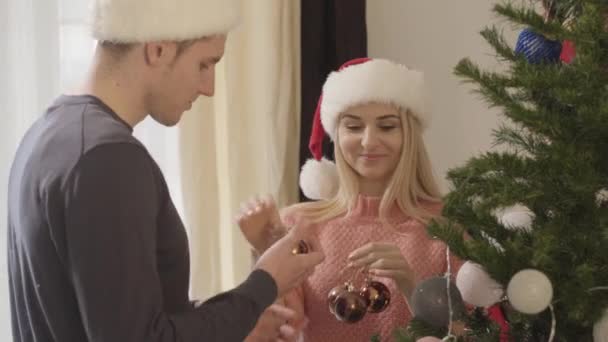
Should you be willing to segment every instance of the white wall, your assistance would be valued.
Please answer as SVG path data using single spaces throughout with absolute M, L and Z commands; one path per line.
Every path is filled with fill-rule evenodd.
M 496 110 L 489 110 L 479 96 L 470 92 L 473 86 L 460 83 L 462 80 L 453 75 L 453 68 L 462 57 L 469 57 L 483 68 L 495 68 L 499 66 L 493 55 L 493 51 L 478 33 L 486 26 L 503 23 L 503 19 L 498 20 L 491 11 L 494 1 L 484 0 L 450 1 L 440 0 L 367 0 L 368 47 L 370 56 L 386 58 L 400 62 L 410 67 L 424 71 L 430 94 L 430 101 L 433 117 L 430 127 L 426 133 L 425 138 L 436 174 L 444 191 L 448 189 L 448 184 L 445 180 L 445 174 L 448 169 L 460 165 L 474 154 L 487 150 L 491 145 L 491 130 L 496 128 L 499 120 Z M 510 26 L 504 26 L 505 34 L 512 45 L 517 36 Z

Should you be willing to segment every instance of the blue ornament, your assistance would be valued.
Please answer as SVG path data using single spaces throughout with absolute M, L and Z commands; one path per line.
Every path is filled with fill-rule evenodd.
M 549 63 L 555 63 L 559 62 L 560 55 L 562 48 L 561 42 L 548 39 L 542 35 L 535 32 L 529 28 L 525 28 L 519 35 L 515 50 L 515 54 L 522 54 L 530 64 L 537 64 L 542 62 Z

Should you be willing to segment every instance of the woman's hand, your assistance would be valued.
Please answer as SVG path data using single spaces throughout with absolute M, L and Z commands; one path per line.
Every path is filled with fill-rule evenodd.
M 242 204 L 241 211 L 236 217 L 236 221 L 240 228 L 244 236 L 255 249 L 257 252 L 262 253 L 276 241 L 286 234 L 286 230 L 281 221 L 279 213 L 275 203 L 271 196 L 264 198 L 254 198 Z
M 381 243 L 373 242 L 365 245 L 352 252 L 348 257 L 349 267 L 363 267 L 367 268 L 370 274 L 381 277 L 392 278 L 405 296 L 409 298 L 413 291 L 414 287 L 414 275 L 409 264 L 397 246 L 391 243 Z

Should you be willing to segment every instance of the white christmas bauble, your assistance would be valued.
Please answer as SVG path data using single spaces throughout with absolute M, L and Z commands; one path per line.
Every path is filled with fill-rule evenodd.
M 535 215 L 531 210 L 524 206 L 519 204 L 517 204 L 512 206 L 504 208 L 499 208 L 495 213 L 499 223 L 503 225 L 505 228 L 513 230 L 519 230 L 530 231 Z
M 593 331 L 593 341 L 596 342 L 608 342 L 608 310 L 606 310 L 602 318 L 594 324 Z
M 478 307 L 488 307 L 500 301 L 504 293 L 503 287 L 488 275 L 483 268 L 479 265 L 470 261 L 468 261 L 462 265 L 456 277 L 456 285 L 460 292 L 464 301 Z
M 507 288 L 507 296 L 513 308 L 522 313 L 529 314 L 537 314 L 545 310 L 550 304 L 553 297 L 553 287 L 548 277 L 543 273 L 537 270 L 531 269 L 525 269 L 515 274 L 511 279 Z
M 440 339 L 436 337 L 430 336 L 425 336 L 427 337 L 423 337 L 417 340 L 416 342 L 441 342 L 441 339 Z
M 596 194 L 596 204 L 599 206 L 603 205 L 604 203 L 608 202 L 608 190 L 606 189 L 600 189 Z

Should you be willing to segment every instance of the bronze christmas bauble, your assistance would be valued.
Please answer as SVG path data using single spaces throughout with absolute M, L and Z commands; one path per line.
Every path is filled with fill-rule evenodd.
M 390 298 L 391 296 L 390 291 L 383 283 L 376 281 L 368 281 L 363 287 L 360 292 L 361 297 L 366 301 L 367 307 L 368 312 L 374 313 L 378 313 L 383 311 L 387 308 L 390 303 Z
M 336 301 L 341 294 L 349 291 L 349 285 L 350 284 L 346 283 L 345 284 L 337 286 L 330 290 L 327 297 L 329 310 L 332 314 L 335 314 L 335 309 Z
M 337 298 L 335 304 L 335 312 L 334 314 L 337 319 L 343 322 L 350 323 L 355 323 L 361 320 L 364 316 L 367 310 L 366 301 L 356 292 L 347 291 L 340 294 Z
M 303 240 L 301 240 L 297 243 L 299 244 L 292 249 L 292 254 L 296 255 L 299 254 L 305 254 L 309 252 L 311 250 L 308 244 Z

